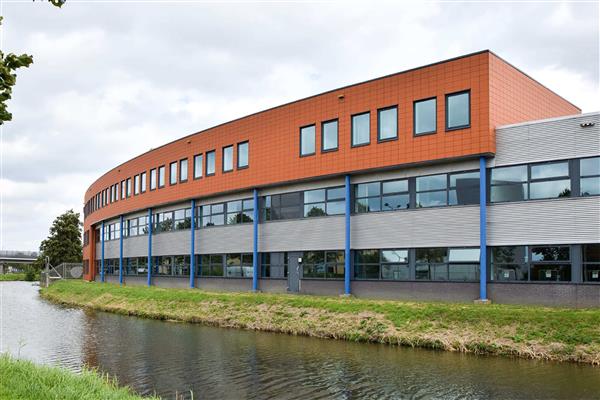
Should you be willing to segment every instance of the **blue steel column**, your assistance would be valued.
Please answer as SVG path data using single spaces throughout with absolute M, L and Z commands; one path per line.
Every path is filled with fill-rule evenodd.
M 105 225 L 103 220 L 101 227 L 101 269 L 100 274 L 101 278 L 101 282 L 105 282 L 104 271 L 104 248 L 105 248 L 104 244 L 105 240 L 104 241 L 105 235 L 104 237 Z
M 255 293 L 258 289 L 258 276 L 259 272 L 258 265 L 258 220 L 259 216 L 258 209 L 259 211 L 258 196 L 258 190 L 254 188 L 253 195 L 254 208 L 253 211 L 253 280 L 252 289 Z
M 122 214 L 120 217 L 120 232 L 119 253 L 119 282 L 121 286 L 123 283 L 123 224 L 124 220 Z
M 347 175 L 345 177 L 345 269 L 344 273 L 345 285 L 345 289 L 344 293 L 347 295 L 351 294 L 350 277 L 351 272 L 350 269 L 351 264 L 350 249 L 350 224 L 351 202 L 350 177 L 351 176 Z
M 487 253 L 486 249 L 487 241 L 486 227 L 487 223 L 487 208 L 486 210 L 487 202 L 487 186 L 486 182 L 487 178 L 486 173 L 486 159 L 482 156 L 480 159 L 480 300 L 487 300 Z
M 147 282 L 147 286 L 151 286 L 151 281 L 152 259 L 152 210 L 150 207 L 148 210 L 148 249 Z
M 190 255 L 190 288 L 194 288 L 195 284 L 195 225 L 196 227 L 195 220 L 195 214 L 196 204 L 195 200 L 191 200 L 191 232 Z

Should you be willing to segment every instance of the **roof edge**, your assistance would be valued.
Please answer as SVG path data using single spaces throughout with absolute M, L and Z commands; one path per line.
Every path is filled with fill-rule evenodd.
M 570 119 L 583 118 L 593 116 L 600 116 L 600 111 L 578 114 L 566 115 L 568 116 L 553 117 L 544 119 L 527 121 L 513 124 L 501 125 L 494 128 L 496 129 L 502 129 L 530 125 L 541 123 L 551 122 Z

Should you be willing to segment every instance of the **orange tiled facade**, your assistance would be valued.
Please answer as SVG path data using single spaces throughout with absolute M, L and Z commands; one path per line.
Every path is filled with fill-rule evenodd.
M 188 136 L 141 155 L 109 171 L 92 184 L 85 193 L 84 204 L 103 190 L 145 171 L 149 175 L 151 169 L 166 166 L 165 187 L 117 201 L 87 214 L 83 224 L 90 243 L 84 247 L 84 261 L 94 260 L 94 224 L 123 214 L 184 200 L 296 181 L 409 165 L 495 154 L 495 127 L 499 125 L 581 113 L 579 109 L 489 51 L 477 53 L 334 90 L 257 113 Z M 470 124 L 468 128 L 445 131 L 445 94 L 470 90 Z M 413 101 L 432 97 L 437 99 L 437 129 L 434 135 L 415 136 L 413 132 Z M 377 136 L 377 109 L 398 106 L 398 139 L 379 143 Z M 222 172 L 222 148 L 232 144 L 236 160 L 237 143 L 249 141 L 249 167 L 228 172 Z M 351 147 L 351 115 L 370 111 L 370 144 L 358 147 Z M 193 179 L 193 156 L 212 150 L 216 153 L 215 176 Z M 338 150 L 321 153 L 321 122 L 338 119 Z M 312 124 L 316 126 L 316 154 L 300 158 L 300 128 Z M 169 185 L 169 163 L 188 158 L 188 182 Z M 95 273 L 93 262 L 89 262 L 88 279 L 93 279 Z

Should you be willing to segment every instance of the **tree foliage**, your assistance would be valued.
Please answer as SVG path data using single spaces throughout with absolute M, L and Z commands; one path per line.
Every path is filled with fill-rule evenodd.
M 63 262 L 82 262 L 82 243 L 81 239 L 82 231 L 82 225 L 80 221 L 80 214 L 75 212 L 72 209 L 57 217 L 50 228 L 49 235 L 40 245 L 40 260 L 43 262 L 47 256 L 52 265 L 57 265 Z
M 16 83 L 16 69 L 29 67 L 33 62 L 33 56 L 26 54 L 17 55 L 12 53 L 5 54 L 0 49 L 0 125 L 4 124 L 4 122 L 12 120 L 12 115 L 7 108 L 7 103 L 12 97 L 12 90 Z M 65 2 L 65 0 L 49 0 L 50 3 L 55 6 L 60 8 Z M 0 16 L 0 30 L 1 28 L 3 16 Z

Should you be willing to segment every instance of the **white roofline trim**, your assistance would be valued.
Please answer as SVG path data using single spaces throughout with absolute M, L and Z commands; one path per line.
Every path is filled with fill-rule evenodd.
M 545 119 L 529 121 L 518 123 L 498 126 L 494 129 L 500 129 L 516 127 L 520 126 L 529 125 L 540 123 L 550 122 L 568 119 L 572 119 L 600 115 L 600 111 L 595 111 L 597 112 L 593 112 L 578 114 L 570 115 L 566 116 L 556 117 Z

